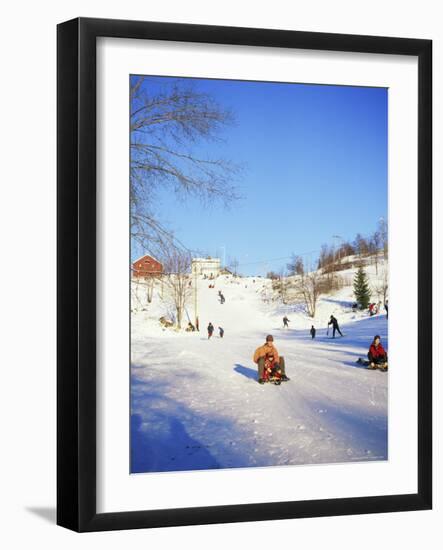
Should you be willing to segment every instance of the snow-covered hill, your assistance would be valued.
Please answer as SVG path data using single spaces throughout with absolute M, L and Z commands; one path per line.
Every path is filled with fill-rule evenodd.
M 319 300 L 315 319 L 310 319 L 300 304 L 283 305 L 274 291 L 270 279 L 221 276 L 214 281 L 215 288 L 209 288 L 210 280 L 198 279 L 197 290 L 200 332 L 188 332 L 162 328 L 158 320 L 162 316 L 170 317 L 173 308 L 159 282 L 154 288 L 152 304 L 146 302 L 146 288 L 141 284 L 133 284 L 131 325 L 132 353 L 132 472 L 138 472 L 321 463 L 387 459 L 387 373 L 360 368 L 356 358 L 365 356 L 374 335 L 379 333 L 387 350 L 387 322 L 385 312 L 370 318 L 367 312 L 353 312 L 351 306 L 354 301 L 352 289 L 353 270 L 339 273 L 346 284 L 342 289 Z M 268 333 L 273 334 L 278 352 L 285 357 L 290 382 L 278 386 L 257 384 L 257 369 L 252 360 L 253 353 Z M 333 340 L 326 335 L 326 323 L 332 313 L 337 317 L 346 337 Z M 378 265 L 379 276 L 371 265 L 367 270 L 373 288 L 386 266 Z M 208 341 L 205 328 L 210 320 L 216 328 L 216 334 Z M 194 288 L 186 311 L 194 322 Z M 290 329 L 282 329 L 282 318 L 285 313 L 290 319 Z M 317 329 L 317 339 L 311 340 L 308 330 L 313 323 Z M 217 326 L 225 329 L 224 339 L 218 337 Z M 218 298 L 219 289 L 227 300 L 222 305 Z

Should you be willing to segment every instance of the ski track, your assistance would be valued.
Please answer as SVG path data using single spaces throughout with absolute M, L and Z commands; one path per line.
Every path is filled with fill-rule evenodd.
M 343 289 L 338 296 L 328 297 L 319 305 L 318 338 L 311 340 L 308 330 L 312 320 L 286 307 L 284 311 L 291 319 L 291 329 L 281 329 L 281 307 L 273 303 L 264 303 L 260 291 L 263 280 L 252 283 L 252 278 L 233 283 L 226 278 L 224 282 L 217 279 L 215 290 L 200 282 L 200 332 L 190 333 L 161 330 L 158 325 L 159 311 L 132 313 L 131 424 L 132 472 L 143 472 L 299 464 L 335 463 L 350 461 L 383 460 L 387 459 L 387 373 L 367 370 L 356 364 L 357 357 L 365 355 L 375 333 L 379 333 L 387 348 L 387 321 L 383 314 L 371 318 L 343 312 L 349 290 Z M 285 357 L 287 374 L 292 380 L 279 386 L 257 384 L 257 368 L 251 359 L 255 348 L 262 344 L 267 333 L 273 334 L 278 352 Z M 338 308 L 345 338 L 327 339 L 324 320 L 331 313 L 336 314 Z M 209 342 L 205 327 L 210 320 L 217 330 Z M 222 305 L 217 299 L 218 288 L 224 293 L 227 302 Z M 224 339 L 218 337 L 218 324 L 226 330 Z

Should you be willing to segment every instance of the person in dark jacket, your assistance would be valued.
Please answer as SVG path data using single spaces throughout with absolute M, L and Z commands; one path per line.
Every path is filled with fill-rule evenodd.
M 336 330 L 343 338 L 343 335 L 341 331 L 340 330 L 337 319 L 332 315 L 330 316 L 330 320 L 328 323 L 328 328 L 331 324 L 333 328 L 333 333 L 332 338 L 335 338 L 335 334 Z
M 288 328 L 289 326 L 289 324 L 288 324 L 290 321 L 286 315 L 283 318 L 283 320 L 284 328 Z
M 210 339 L 214 331 L 214 327 L 210 321 L 207 328 L 208 334 L 208 339 Z
M 316 330 L 314 326 L 315 325 L 312 325 L 310 330 L 311 338 L 314 339 L 316 335 Z
M 376 335 L 373 340 L 368 353 L 369 367 L 374 368 L 381 367 L 387 369 L 387 354 L 382 345 L 381 340 L 379 335 Z
M 388 301 L 387 299 L 384 305 L 384 307 L 386 311 L 386 317 L 388 320 Z
M 219 330 L 219 334 L 220 338 L 223 338 L 224 336 L 224 330 L 223 328 L 219 326 L 218 328 Z

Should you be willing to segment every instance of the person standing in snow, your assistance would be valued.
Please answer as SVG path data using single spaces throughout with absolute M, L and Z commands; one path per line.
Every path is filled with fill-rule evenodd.
M 368 356 L 369 363 L 369 367 L 373 369 L 379 367 L 385 370 L 387 369 L 387 355 L 381 343 L 380 335 L 376 335 L 369 349 Z
M 219 290 L 218 295 L 220 299 L 220 303 L 223 304 L 224 304 L 225 300 L 225 298 L 221 291 L 220 292 Z
M 283 320 L 284 328 L 288 328 L 289 326 L 289 324 L 287 324 L 291 321 L 287 318 L 286 314 L 283 318 Z
M 311 338 L 314 339 L 316 335 L 316 330 L 314 326 L 315 325 L 312 325 L 310 330 Z
M 335 334 L 336 330 L 343 338 L 343 335 L 341 331 L 340 330 L 337 319 L 332 315 L 330 316 L 330 320 L 328 323 L 328 328 L 331 324 L 333 328 L 333 333 L 332 338 L 335 338 Z
M 388 320 L 388 301 L 387 299 L 384 305 L 384 307 L 386 311 L 386 317 Z
M 218 328 L 219 330 L 219 334 L 220 338 L 223 338 L 224 336 L 224 330 L 223 328 L 219 326 Z
M 281 371 L 281 381 L 287 381 L 291 380 L 287 376 L 285 370 L 285 362 L 283 357 L 279 355 L 273 341 L 274 340 L 272 335 L 267 335 L 265 343 L 254 351 L 253 360 L 258 366 L 258 381 L 260 384 L 264 384 L 264 372 L 266 359 L 272 358 L 273 366 L 277 368 Z
M 214 325 L 213 327 L 212 322 L 209 322 L 207 329 L 208 333 L 208 339 L 210 339 L 214 331 Z

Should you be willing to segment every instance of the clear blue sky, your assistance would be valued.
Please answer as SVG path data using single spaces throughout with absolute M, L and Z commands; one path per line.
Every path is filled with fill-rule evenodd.
M 233 203 L 228 210 L 219 204 L 208 209 L 192 198 L 184 202 L 169 192 L 159 194 L 157 209 L 160 218 L 187 247 L 204 251 L 211 255 L 223 255 L 223 245 L 227 257 L 236 257 L 240 264 L 239 271 L 245 274 L 263 274 L 268 270 L 278 270 L 288 262 L 284 258 L 296 253 L 318 251 L 323 243 L 333 244 L 333 234 L 352 240 L 359 231 L 364 235 L 373 232 L 380 217 L 387 217 L 387 123 L 388 91 L 384 88 L 372 88 L 218 80 L 192 79 L 196 88 L 211 94 L 222 106 L 231 109 L 235 115 L 236 124 L 223 130 L 223 142 L 197 143 L 192 150 L 200 157 L 223 157 L 244 166 L 243 172 L 236 184 L 243 198 Z M 159 77 L 158 82 L 164 86 L 170 79 Z M 134 246 L 133 257 L 141 252 Z M 155 86 L 156 77 L 149 82 Z

